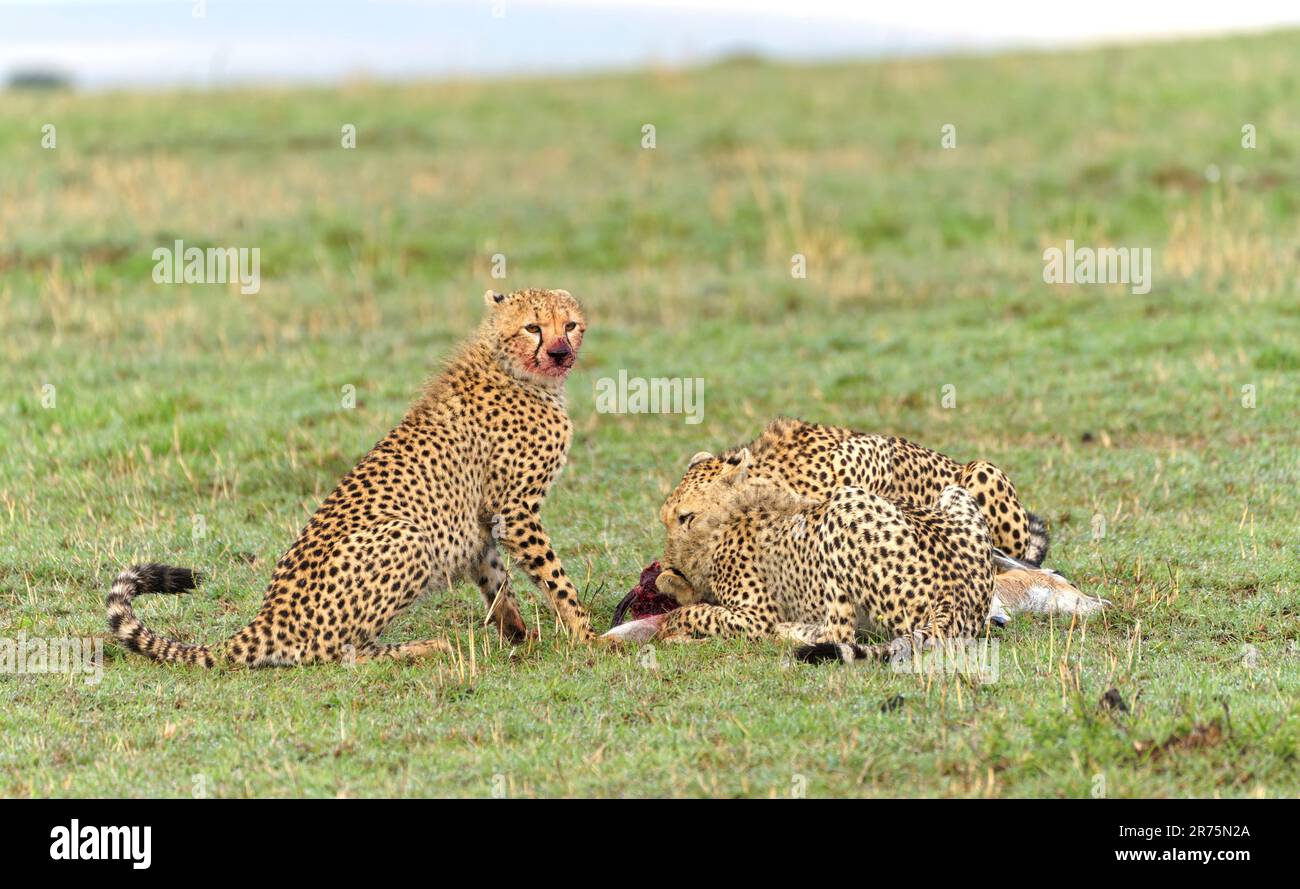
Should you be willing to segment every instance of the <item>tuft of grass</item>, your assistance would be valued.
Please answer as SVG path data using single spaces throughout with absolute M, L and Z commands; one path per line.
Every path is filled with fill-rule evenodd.
M 568 647 L 539 606 L 540 641 L 510 652 L 482 629 L 482 604 L 469 586 L 431 594 L 391 629 L 393 640 L 451 633 L 461 653 L 423 664 L 208 673 L 156 666 L 105 644 L 102 676 L 0 673 L 0 793 L 7 795 L 1270 796 L 1300 791 L 1300 652 L 1297 344 L 1300 340 L 1295 179 L 1298 33 L 1074 52 L 793 67 L 760 63 L 565 79 L 204 94 L 6 95 L 0 113 L 0 541 L 0 637 L 102 639 L 102 596 L 120 566 L 148 558 L 195 566 L 211 579 L 193 596 L 140 600 L 145 622 L 183 641 L 217 641 L 252 617 L 273 563 L 340 475 L 390 426 L 450 345 L 476 322 L 485 286 L 565 286 L 586 302 L 592 327 L 568 396 L 577 431 L 570 464 L 544 513 L 567 569 L 588 587 L 598 624 L 661 546 L 656 509 L 691 453 L 745 441 L 777 413 L 907 436 L 962 459 L 987 458 L 1005 468 L 1054 533 L 1051 564 L 1116 607 L 1087 625 L 1023 617 L 998 634 L 998 680 L 786 665 L 780 645 L 720 641 L 618 654 Z M 1042 251 L 1070 239 L 1081 245 L 1151 247 L 1154 288 L 1044 285 Z M 191 245 L 260 247 L 263 289 L 152 283 L 152 251 L 179 238 Z M 596 413 L 595 380 L 628 375 L 705 379 L 705 419 Z M 40 149 L 45 122 L 58 125 L 58 149 Z M 357 126 L 357 150 L 339 147 L 342 124 Z M 488 275 L 495 253 L 508 258 L 504 282 Z M 639 147 L 643 124 L 656 125 L 656 149 Z M 941 127 L 957 126 L 957 148 L 940 148 Z M 1246 123 L 1258 128 L 1258 149 L 1240 147 Z M 793 254 L 807 258 L 807 278 L 791 277 Z

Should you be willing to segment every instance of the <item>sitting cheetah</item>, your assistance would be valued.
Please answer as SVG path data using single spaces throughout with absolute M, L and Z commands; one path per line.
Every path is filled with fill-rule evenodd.
M 901 438 L 860 433 L 844 428 L 807 423 L 797 419 L 779 418 L 771 422 L 756 440 L 745 446 L 752 455 L 751 478 L 765 480 L 801 496 L 824 501 L 836 487 L 858 486 L 888 499 L 913 506 L 931 506 L 947 486 L 957 484 L 970 491 L 989 524 L 994 546 L 1009 556 L 1035 566 L 1041 565 L 1049 547 L 1045 523 L 1021 507 L 1010 479 L 994 465 L 980 460 L 962 465 L 944 455 Z M 661 518 L 670 532 L 679 518 L 681 500 L 734 465 L 741 448 L 735 448 L 716 457 L 704 451 L 692 458 L 687 472 L 661 508 Z
M 293 665 L 344 660 L 409 659 L 449 649 L 444 639 L 383 645 L 376 640 L 387 625 L 431 584 L 449 584 L 465 575 L 475 580 L 502 635 L 516 641 L 527 634 L 498 549 L 499 543 L 546 595 L 569 633 L 584 641 L 593 637 L 586 614 L 538 518 L 544 498 L 566 461 L 573 426 L 565 410 L 564 381 L 575 362 L 587 326 L 579 303 L 566 291 L 526 289 L 507 295 L 489 291 L 484 298 L 490 309 L 483 323 L 393 429 L 338 483 L 276 566 L 260 612 L 246 628 L 216 646 L 184 644 L 154 634 L 132 613 L 131 600 L 142 593 L 175 593 L 193 588 L 197 580 L 190 570 L 157 565 L 133 566 L 119 575 L 106 599 L 109 628 L 127 648 L 154 659 L 213 667 L 219 662 L 242 666 Z
M 670 567 L 659 575 L 658 589 L 677 598 L 683 606 L 664 615 L 657 636 L 667 639 L 722 635 L 781 636 L 807 644 L 798 654 L 802 659 L 885 657 L 926 641 L 974 637 L 982 631 L 992 600 L 994 575 L 989 527 L 972 495 L 958 484 L 943 488 L 936 507 L 899 504 L 859 487 L 837 487 L 822 501 L 811 501 L 763 480 L 743 484 L 751 468 L 750 451 L 744 449 L 708 483 L 695 486 L 677 502 L 686 517 L 669 536 L 665 557 Z M 887 646 L 861 646 L 854 642 L 858 627 L 881 628 L 895 640 Z

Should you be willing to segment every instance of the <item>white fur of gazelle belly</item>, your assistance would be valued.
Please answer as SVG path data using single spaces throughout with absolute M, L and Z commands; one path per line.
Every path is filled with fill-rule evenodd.
M 1022 612 L 1037 613 L 1076 614 L 1085 617 L 1100 611 L 1110 603 L 1104 599 L 1091 597 L 1083 593 L 1058 574 L 1049 570 L 1017 569 L 996 574 L 992 612 L 996 613 L 999 607 L 1008 615 Z

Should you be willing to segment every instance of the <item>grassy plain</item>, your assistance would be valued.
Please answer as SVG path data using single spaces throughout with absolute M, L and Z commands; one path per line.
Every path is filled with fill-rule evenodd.
M 210 673 L 159 667 L 106 645 L 102 678 L 0 674 L 0 794 L 15 796 L 153 795 L 1294 796 L 1300 788 L 1299 297 L 1299 34 L 1041 54 L 791 67 L 741 61 L 704 68 L 549 80 L 170 94 L 5 94 L 0 105 L 0 626 L 8 639 L 102 636 L 104 592 L 121 565 L 149 558 L 198 567 L 212 579 L 198 594 L 137 603 L 148 624 L 185 641 L 216 641 L 254 614 L 273 563 L 340 475 L 397 420 L 423 378 L 478 318 L 486 286 L 564 286 L 586 302 L 592 326 L 568 399 L 578 430 L 569 466 L 543 515 L 601 622 L 661 545 L 656 508 L 691 453 L 744 441 L 777 413 L 905 435 L 962 459 L 987 458 L 1004 467 L 1054 532 L 1050 563 L 1116 607 L 1085 627 L 1022 617 L 1000 633 L 998 682 L 783 665 L 779 645 L 720 642 L 620 655 L 567 647 L 543 613 L 541 642 L 510 653 L 483 635 L 478 595 L 468 586 L 428 597 L 392 628 L 391 639 L 422 638 L 451 627 L 464 656 L 437 663 Z M 152 283 L 153 249 L 174 242 L 261 248 L 262 289 Z M 1151 247 L 1154 287 L 1045 285 L 1042 251 L 1065 243 Z M 640 376 L 704 379 L 705 416 L 597 414 L 595 382 L 623 371 Z M 356 125 L 356 150 L 339 147 L 343 125 Z M 495 253 L 508 261 L 504 282 L 488 274 Z M 56 125 L 57 148 L 40 147 L 45 123 Z M 807 257 L 807 278 L 791 277 L 794 253 Z M 1113 685 L 1128 711 L 1098 703 Z M 944 124 L 956 126 L 956 148 L 940 148 Z

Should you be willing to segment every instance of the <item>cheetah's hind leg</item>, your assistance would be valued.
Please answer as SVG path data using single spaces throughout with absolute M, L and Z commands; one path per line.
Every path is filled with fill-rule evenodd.
M 427 586 L 433 569 L 429 539 L 409 523 L 401 520 L 392 520 L 357 529 L 345 539 L 337 549 L 330 567 L 336 569 L 339 584 L 349 583 L 353 592 L 366 592 L 377 604 L 348 628 L 351 639 L 349 644 L 331 643 L 323 649 L 321 660 L 361 663 L 376 660 L 413 660 L 451 651 L 450 643 L 440 638 L 392 644 L 377 642 L 379 636 L 395 618 L 423 593 Z M 382 564 L 386 573 L 377 578 L 377 572 L 366 567 Z
M 427 639 L 413 642 L 390 644 L 372 642 L 357 649 L 354 658 L 355 663 L 364 663 L 377 660 L 392 660 L 409 661 L 423 659 L 437 654 L 452 653 L 453 647 L 444 639 Z
M 815 646 L 828 641 L 831 635 L 824 624 L 815 623 L 780 622 L 776 626 L 776 634 L 779 638 L 789 640 L 809 646 Z

